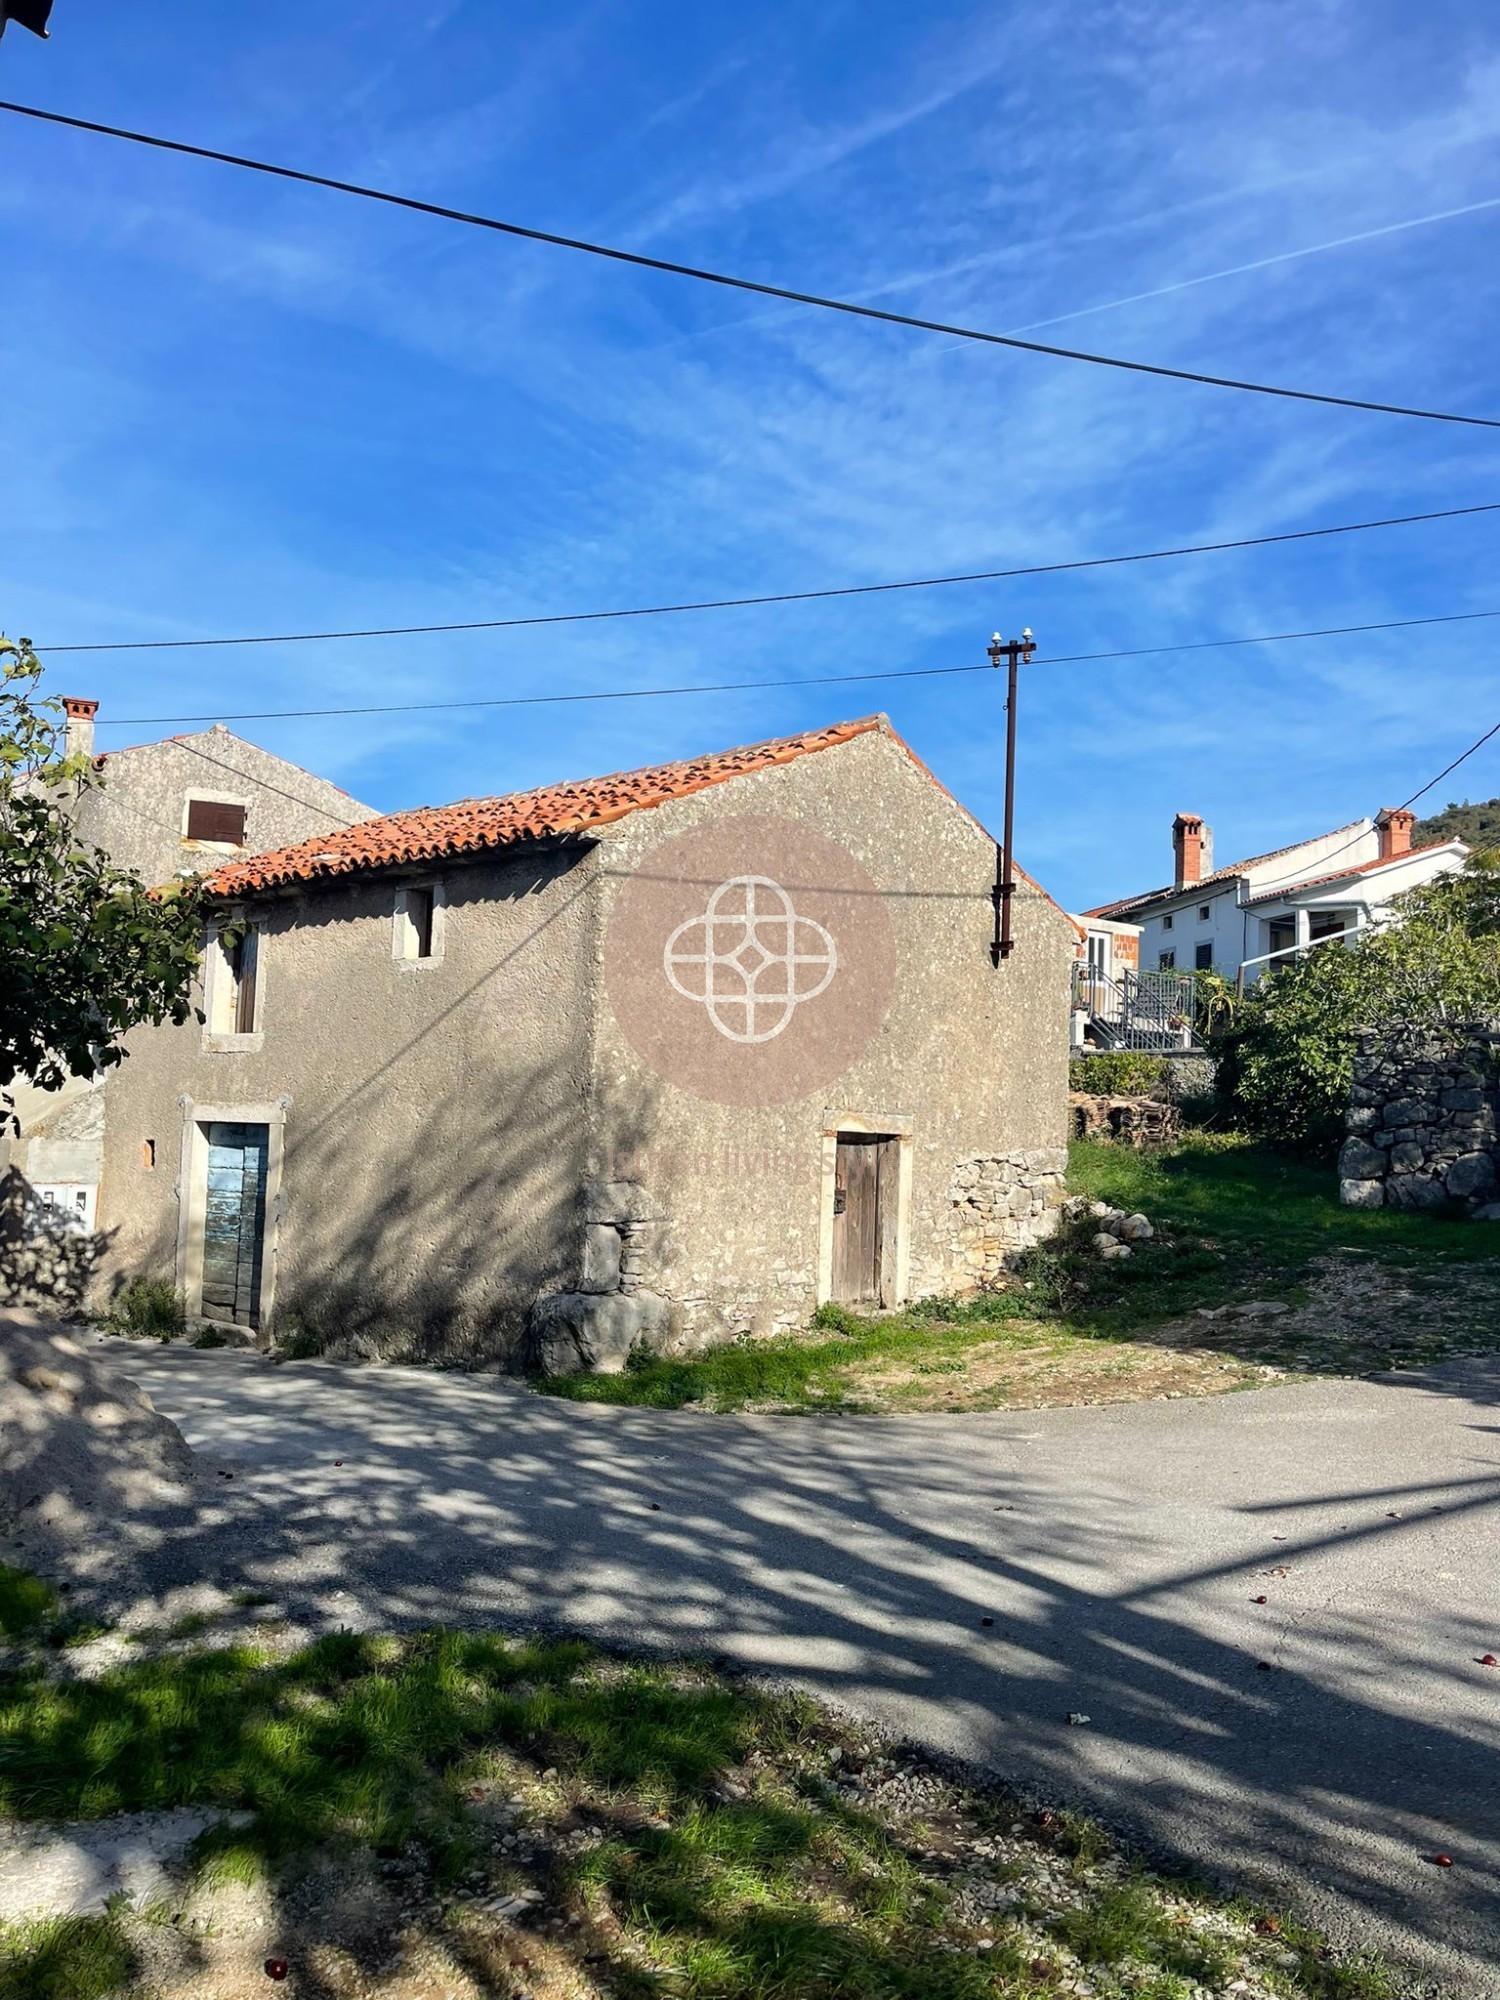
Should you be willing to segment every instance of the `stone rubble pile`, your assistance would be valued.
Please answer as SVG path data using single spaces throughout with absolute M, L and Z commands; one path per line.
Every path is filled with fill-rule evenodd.
M 1092 1220 L 1098 1225 L 1092 1239 L 1092 1247 L 1101 1258 L 1107 1260 L 1130 1256 L 1134 1245 L 1151 1240 L 1155 1234 L 1154 1226 L 1143 1213 L 1130 1214 L 1105 1202 L 1077 1195 L 1064 1204 L 1064 1216 L 1074 1224 Z
M 1500 1027 L 1494 1023 L 1460 1028 L 1362 1031 L 1358 1039 L 1344 1143 L 1339 1156 L 1340 1198 L 1346 1205 L 1421 1211 L 1461 1204 L 1480 1219 L 1500 1219 Z

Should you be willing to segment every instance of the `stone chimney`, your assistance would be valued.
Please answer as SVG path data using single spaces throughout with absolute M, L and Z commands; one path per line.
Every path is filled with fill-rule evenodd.
M 1376 825 L 1379 837 L 1379 857 L 1383 862 L 1410 852 L 1415 816 L 1408 810 L 1401 808 L 1384 808 L 1377 814 Z
M 65 750 L 69 757 L 77 755 L 92 757 L 94 753 L 95 723 L 99 702 L 94 699 L 64 696 L 62 704 L 66 715 Z
M 1212 871 L 1212 834 L 1198 815 L 1179 813 L 1173 823 L 1174 874 L 1175 886 L 1180 889 L 1198 882 L 1204 874 Z

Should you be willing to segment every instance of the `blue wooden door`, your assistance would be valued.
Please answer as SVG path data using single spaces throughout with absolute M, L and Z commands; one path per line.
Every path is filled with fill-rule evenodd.
M 260 1294 L 264 1245 L 265 1175 L 269 1134 L 265 1125 L 214 1122 L 208 1126 L 208 1162 L 203 1267 L 202 1310 L 205 1316 L 258 1330 L 260 1320 Z

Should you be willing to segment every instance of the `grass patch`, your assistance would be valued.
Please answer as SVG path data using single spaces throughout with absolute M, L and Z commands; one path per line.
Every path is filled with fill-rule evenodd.
M 107 1916 L 66 1918 L 0 1927 L 0 2000 L 108 2000 L 131 1981 L 136 1969 L 136 1957 L 115 1920 Z
M 54 1586 L 27 1570 L 0 1563 L 0 1633 L 8 1640 L 23 1640 L 39 1635 L 57 1614 L 60 1601 Z
M 319 1993 L 379 1996 L 418 1937 L 432 1989 L 487 1993 L 544 1992 L 610 1991 L 633 2000 L 1016 2000 L 1074 1989 L 1081 1975 L 1103 2000 L 1172 2000 L 1241 1979 L 1290 2000 L 1376 2000 L 1381 1963 L 1339 1959 L 1318 1938 L 1141 1869 L 1086 1820 L 1027 1807 L 886 1746 L 804 1698 L 759 1691 L 696 1665 L 620 1662 L 579 1644 L 436 1632 L 401 1640 L 337 1634 L 284 1659 L 239 1647 L 135 1664 L 86 1682 L 28 1681 L 0 1692 L 0 1811 L 31 1819 L 73 1819 L 194 1804 L 248 1809 L 251 1823 L 199 1843 L 197 1900 L 184 1927 L 156 1918 L 184 1954 L 229 1953 L 207 1963 L 237 1992 L 240 1969 L 255 1979 L 268 1947 L 317 1972 Z M 135 1976 L 144 1920 L 121 1908 L 108 1917 L 0 1932 L 0 2000 L 56 1995 L 103 2000 Z M 262 1934 L 214 1923 L 211 1885 L 266 1883 L 273 1905 Z M 350 1935 L 344 1891 L 321 1891 L 317 1871 L 337 1859 L 344 1885 L 363 1856 L 368 1896 L 388 1899 Z M 147 1983 L 170 1996 L 158 1964 Z
M 1430 1362 L 1449 1352 L 1500 1343 L 1500 1228 L 1389 1210 L 1359 1211 L 1339 1205 L 1332 1172 L 1261 1151 L 1233 1138 L 1198 1133 L 1167 1153 L 1140 1153 L 1096 1141 L 1071 1148 L 1072 1190 L 1151 1217 L 1159 1234 L 1127 1258 L 1102 1263 L 1088 1248 L 1093 1225 L 1085 1221 L 1020 1259 L 1009 1288 L 962 1300 L 928 1300 L 896 1316 L 865 1318 L 839 1305 L 821 1308 L 809 1333 L 735 1342 L 688 1359 L 637 1355 L 620 1375 L 549 1378 L 537 1384 L 544 1392 L 579 1400 L 668 1408 L 822 1410 L 980 1409 L 1207 1393 L 1254 1385 L 1276 1370 L 1354 1373 Z M 1371 1260 L 1390 1299 L 1390 1312 L 1310 1310 L 1282 1318 L 1202 1320 L 1191 1316 L 1237 1302 L 1265 1300 L 1298 1307 L 1326 1259 Z

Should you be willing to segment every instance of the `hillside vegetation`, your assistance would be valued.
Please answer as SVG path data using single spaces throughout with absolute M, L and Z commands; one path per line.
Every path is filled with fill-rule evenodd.
M 1457 837 L 1476 847 L 1492 847 L 1500 844 L 1500 797 L 1486 801 L 1460 804 L 1451 802 L 1440 812 L 1417 821 L 1413 831 L 1413 845 L 1424 845 Z

